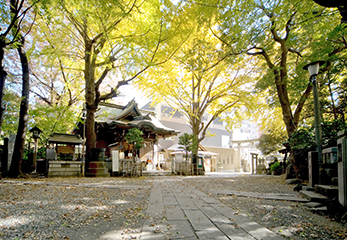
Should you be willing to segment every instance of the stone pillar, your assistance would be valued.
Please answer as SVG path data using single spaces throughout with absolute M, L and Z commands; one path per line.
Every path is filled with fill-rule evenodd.
M 16 137 L 16 135 L 11 135 L 9 136 L 8 149 L 8 158 L 7 171 L 9 171 L 11 165 L 13 153 Z
M 242 162 L 241 155 L 241 145 L 242 144 L 238 143 L 238 149 L 234 151 L 236 151 L 235 155 L 236 157 L 235 163 L 236 165 L 236 171 L 240 172 L 242 171 L 242 167 L 241 160 Z
M 113 173 L 116 172 L 118 173 L 119 171 L 119 152 L 118 150 L 114 150 L 111 152 L 112 156 L 112 171 Z
M 4 177 L 6 173 L 7 175 L 8 167 L 8 148 L 9 140 L 8 138 L 4 138 L 4 144 L 2 149 L 3 151 L 1 157 L 1 171 L 3 175 Z
M 312 152 L 308 152 L 308 161 L 309 179 L 309 186 L 312 187 L 319 183 L 319 173 L 318 156 L 318 152 L 316 151 L 310 151 Z
M 250 153 L 251 155 L 251 160 L 252 174 L 256 173 L 255 172 L 254 170 L 256 169 L 258 162 L 258 154 L 254 153 Z M 254 165 L 255 162 L 255 167 Z
M 337 143 L 338 145 L 337 149 L 338 153 L 338 183 L 339 201 L 342 206 L 347 207 L 347 131 L 343 131 L 338 133 L 339 138 Z

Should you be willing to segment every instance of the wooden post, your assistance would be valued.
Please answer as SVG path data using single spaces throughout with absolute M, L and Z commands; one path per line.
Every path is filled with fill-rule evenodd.
M 3 152 L 1 158 L 1 172 L 3 175 L 3 176 L 7 174 L 9 168 L 8 165 L 8 158 L 9 142 L 9 138 L 4 138 L 4 143 Z
M 34 147 L 33 162 L 31 168 L 35 170 L 33 171 L 36 172 L 36 168 L 37 154 L 38 142 L 38 138 L 35 137 L 34 140 Z

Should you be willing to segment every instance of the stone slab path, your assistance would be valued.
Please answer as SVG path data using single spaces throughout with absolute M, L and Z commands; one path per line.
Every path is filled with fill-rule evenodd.
M 247 197 L 260 198 L 269 200 L 290 201 L 306 203 L 310 201 L 309 200 L 305 198 L 297 196 L 299 195 L 297 194 L 293 194 L 265 193 L 246 192 L 240 191 L 234 191 L 216 190 L 218 191 L 213 191 L 218 194 L 231 195 L 239 196 L 243 197 Z
M 190 186 L 179 180 L 167 181 L 161 181 L 159 180 L 154 183 L 148 204 L 147 213 L 149 217 L 144 224 L 139 239 L 144 240 L 184 239 L 190 240 L 201 239 L 215 239 L 219 240 L 230 239 L 268 239 L 275 240 L 284 238 L 270 230 L 240 214 L 219 201 L 198 190 L 192 186 Z

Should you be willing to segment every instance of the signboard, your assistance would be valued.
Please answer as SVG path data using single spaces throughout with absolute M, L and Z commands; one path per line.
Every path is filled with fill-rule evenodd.
M 198 168 L 202 168 L 203 166 L 203 158 L 202 157 L 198 157 Z
M 119 172 L 119 151 L 117 150 L 113 150 L 112 153 L 112 172 Z

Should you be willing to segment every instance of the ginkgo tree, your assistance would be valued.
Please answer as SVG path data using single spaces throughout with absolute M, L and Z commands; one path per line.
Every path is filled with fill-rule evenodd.
M 170 2 L 164 2 L 168 4 L 164 7 L 162 1 L 152 0 L 141 1 L 137 0 L 126 1 L 120 0 L 96 0 L 73 1 L 52 0 L 47 4 L 43 5 L 41 16 L 40 27 L 43 31 L 55 33 L 45 37 L 50 44 L 45 53 L 53 58 L 59 56 L 63 65 L 77 75 L 82 71 L 85 93 L 85 101 L 87 110 L 86 125 L 86 158 L 91 159 L 91 149 L 95 147 L 96 138 L 95 129 L 95 112 L 97 111 L 99 102 L 118 96 L 120 86 L 127 84 L 149 68 L 166 61 L 178 47 L 184 39 L 172 37 L 185 31 L 178 28 L 179 22 L 171 8 L 175 6 Z
M 47 49 L 53 49 L 56 47 L 45 40 L 47 35 L 54 34 L 51 32 L 42 32 L 38 23 L 32 31 L 31 34 L 36 40 L 35 48 L 32 52 L 31 57 L 31 86 L 30 91 L 35 100 L 29 110 L 30 122 L 42 130 L 41 137 L 43 144 L 53 132 L 69 133 L 76 125 L 80 117 L 80 107 L 78 104 L 83 101 L 84 93 L 83 75 L 83 73 L 74 71 L 64 64 L 60 56 L 53 59 L 51 57 L 44 54 Z
M 0 38 L 2 52 L 4 47 L 4 44 L 16 49 L 20 63 L 21 91 L 21 95 L 19 115 L 17 133 L 13 151 L 12 160 L 8 175 L 12 177 L 16 177 L 21 174 L 21 165 L 23 157 L 26 133 L 28 122 L 29 94 L 29 60 L 25 46 L 26 40 L 27 42 L 26 36 L 30 31 L 32 25 L 33 19 L 29 17 L 24 18 L 37 2 L 38 1 L 33 1 L 32 6 L 30 2 L 26 1 L 11 0 L 7 6 L 7 3 L 4 7 L 9 9 L 9 21 L 10 23 L 5 31 Z M 0 95 L 1 93 L 0 101 L 2 101 L 3 87 L 4 87 L 6 74 L 1 66 L 0 73 L 1 77 L 0 82 Z M 2 66 L 3 53 L 0 53 L 0 61 Z M 10 41 L 6 39 L 10 34 Z M 7 31 L 11 29 L 11 34 Z M 2 115 L 2 110 L 0 115 Z
M 235 58 L 234 61 L 240 64 L 234 64 L 230 59 L 234 53 L 223 53 L 218 39 L 213 36 L 208 24 L 198 26 L 193 27 L 191 36 L 172 59 L 163 65 L 151 69 L 144 75 L 140 76 L 136 82 L 140 88 L 147 93 L 154 103 L 165 101 L 169 106 L 185 115 L 188 120 L 192 131 L 192 135 L 196 137 L 199 144 L 207 135 L 208 129 L 214 120 L 241 104 L 253 103 L 252 96 L 249 89 L 252 87 L 250 73 L 251 67 L 247 70 L 242 69 L 242 64 L 253 64 L 245 59 Z M 202 117 L 209 114 L 209 119 L 205 122 Z M 197 154 L 197 149 L 192 149 L 193 157 Z
M 9 49 L 20 49 L 24 44 L 24 36 L 30 32 L 30 22 L 28 25 L 28 21 L 33 22 L 28 15 L 35 5 L 37 1 L 30 2 L 26 0 L 17 0 L 7 1 L 1 0 L 0 3 L 0 132 L 2 126 L 3 116 L 6 109 L 3 105 L 3 97 L 5 89 L 7 73 L 5 64 L 4 63 L 4 59 L 6 56 L 6 51 Z
M 312 84 L 308 81 L 309 77 L 302 69 L 307 63 L 318 60 L 326 60 L 325 70 L 331 68 L 333 58 L 347 49 L 346 43 L 343 39 L 343 34 L 340 28 L 340 34 L 333 34 L 337 38 L 326 41 L 329 37 L 329 31 L 336 28 L 339 23 L 339 13 L 323 8 L 311 1 L 292 0 L 288 1 L 271 1 L 267 0 L 257 1 L 234 1 L 222 0 L 217 2 L 222 10 L 216 11 L 219 27 L 215 34 L 228 50 L 243 55 L 253 56 L 263 62 L 260 68 L 261 77 L 257 85 L 258 89 L 269 91 L 274 103 L 281 107 L 283 117 L 288 137 L 292 134 L 298 126 L 304 105 L 312 90 Z M 327 42 L 330 46 L 328 51 L 319 51 L 317 46 L 327 47 Z
M 256 88 L 270 93 L 271 104 L 281 107 L 282 117 L 285 124 L 288 138 L 290 137 L 299 126 L 306 100 L 310 97 L 312 90 L 312 84 L 309 80 L 308 74 L 303 71 L 303 66 L 310 62 L 321 60 L 327 61 L 321 71 L 326 71 L 330 69 L 339 55 L 347 50 L 344 31 L 340 26 L 340 15 L 336 11 L 324 8 L 311 1 L 292 0 L 288 1 L 271 1 L 267 0 L 255 1 L 234 1 L 222 0 L 218 2 L 220 8 L 216 12 L 216 18 L 220 27 L 214 34 L 219 38 L 227 50 L 246 56 L 253 56 L 263 62 L 260 71 L 261 75 Z M 293 166 L 298 171 L 300 164 L 300 159 L 293 158 Z M 324 51 L 319 51 L 324 48 Z

